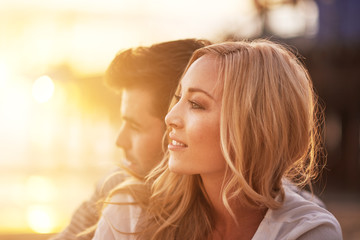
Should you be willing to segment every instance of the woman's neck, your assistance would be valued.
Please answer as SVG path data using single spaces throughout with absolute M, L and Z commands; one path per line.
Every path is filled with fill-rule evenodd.
M 236 222 L 222 201 L 221 187 L 223 182 L 224 175 L 215 176 L 211 176 L 201 176 L 204 187 L 213 208 L 214 213 L 215 225 L 214 233 L 211 239 L 251 239 L 255 233 L 265 214 L 267 209 L 261 208 L 254 208 L 248 207 L 241 203 L 241 199 L 233 200 L 229 201 L 229 205 L 234 214 L 236 218 Z

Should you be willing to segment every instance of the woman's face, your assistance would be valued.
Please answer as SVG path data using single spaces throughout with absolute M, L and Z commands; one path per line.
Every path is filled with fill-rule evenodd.
M 170 171 L 183 174 L 219 174 L 222 176 L 225 170 L 225 162 L 220 145 L 220 118 L 222 91 L 216 88 L 216 84 L 218 75 L 217 64 L 213 57 L 203 56 L 193 63 L 185 74 L 180 83 L 180 91 L 177 96 L 178 102 L 167 115 L 165 119 L 166 123 L 171 129 L 169 136 L 170 140 L 168 147 L 170 153 L 169 164 Z

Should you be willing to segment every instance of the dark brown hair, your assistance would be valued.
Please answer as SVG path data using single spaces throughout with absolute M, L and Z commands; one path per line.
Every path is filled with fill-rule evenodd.
M 140 88 L 145 89 L 151 92 L 153 96 L 153 100 L 154 108 L 150 111 L 157 117 L 164 118 L 167 112 L 169 104 L 178 84 L 180 78 L 193 52 L 197 49 L 210 44 L 208 40 L 184 39 L 173 41 L 164 42 L 145 47 L 140 47 L 127 49 L 119 52 L 113 60 L 107 70 L 105 76 L 105 81 L 107 85 L 116 90 L 120 91 L 125 88 Z

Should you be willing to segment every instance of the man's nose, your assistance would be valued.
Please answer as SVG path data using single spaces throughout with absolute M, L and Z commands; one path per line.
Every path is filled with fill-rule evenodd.
M 117 137 L 116 142 L 117 147 L 121 148 L 125 150 L 131 148 L 131 144 L 130 137 L 124 125 L 120 128 L 120 130 Z

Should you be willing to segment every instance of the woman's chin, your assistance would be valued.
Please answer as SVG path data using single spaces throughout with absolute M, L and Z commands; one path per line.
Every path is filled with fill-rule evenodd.
M 170 172 L 180 174 L 189 174 L 185 171 L 183 164 L 180 164 L 178 160 L 172 157 L 170 157 L 169 160 L 168 164 L 169 170 Z

